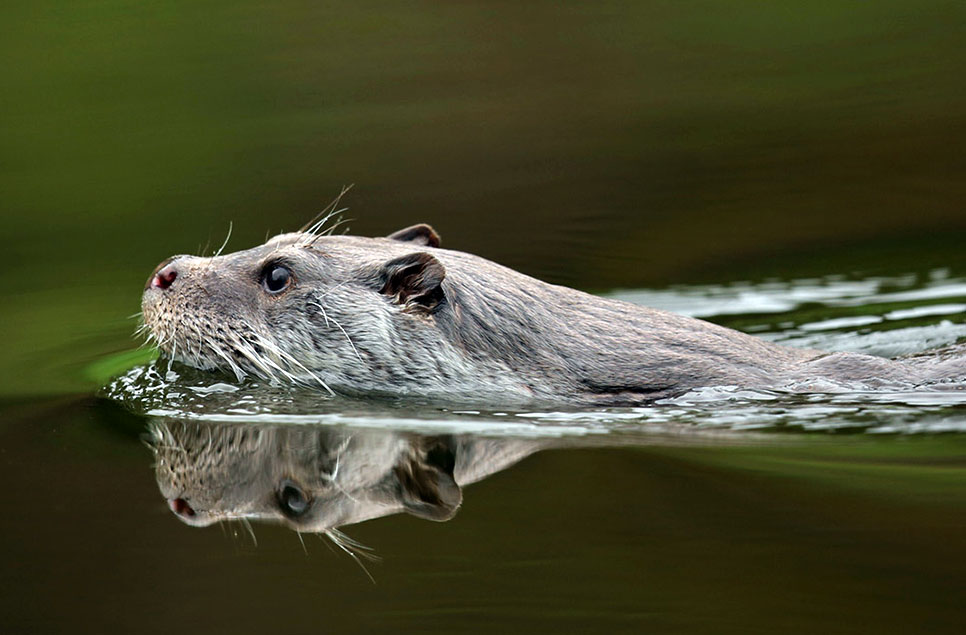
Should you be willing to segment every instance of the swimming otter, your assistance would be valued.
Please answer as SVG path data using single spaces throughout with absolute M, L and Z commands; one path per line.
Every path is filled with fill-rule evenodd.
M 703 321 L 545 283 L 474 255 L 441 248 L 438 234 L 425 224 L 409 227 L 384 238 L 321 235 L 310 231 L 278 235 L 257 248 L 208 258 L 179 255 L 160 264 L 147 281 L 142 300 L 144 322 L 160 349 L 170 358 L 197 368 L 233 372 L 240 380 L 249 374 L 277 381 L 315 385 L 334 393 L 411 397 L 505 405 L 530 405 L 543 402 L 577 405 L 637 405 L 683 394 L 693 388 L 724 385 L 757 388 L 793 386 L 807 391 L 815 380 L 829 379 L 863 388 L 917 384 L 928 379 L 917 365 L 865 355 L 788 348 Z

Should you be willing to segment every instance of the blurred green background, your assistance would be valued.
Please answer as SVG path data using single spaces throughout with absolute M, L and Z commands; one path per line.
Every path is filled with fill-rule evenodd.
M 142 284 L 156 263 L 168 255 L 216 248 L 234 222 L 229 251 L 261 243 L 267 233 L 299 227 L 349 182 L 357 185 L 346 200 L 354 234 L 382 234 L 418 221 L 434 223 L 449 247 L 472 251 L 550 281 L 592 290 L 691 282 L 949 267 L 961 269 L 966 225 L 966 4 L 959 2 L 456 2 L 175 2 L 7 0 L 0 9 L 0 136 L 0 204 L 5 267 L 0 290 L 0 323 L 7 338 L 0 369 L 0 391 L 13 396 L 91 389 L 80 369 L 100 355 L 129 347 Z

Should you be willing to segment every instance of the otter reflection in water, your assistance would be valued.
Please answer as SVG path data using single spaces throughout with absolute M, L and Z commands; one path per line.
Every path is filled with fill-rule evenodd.
M 254 519 L 280 522 L 299 532 L 320 532 L 330 534 L 337 527 L 400 512 L 439 522 L 452 518 L 463 499 L 461 488 L 505 468 L 543 447 L 540 441 L 520 439 L 491 439 L 460 435 L 428 436 L 392 431 L 358 430 L 302 425 L 234 424 L 161 420 L 151 425 L 149 443 L 156 456 L 156 477 L 160 491 L 175 514 L 189 525 L 204 526 L 230 519 Z

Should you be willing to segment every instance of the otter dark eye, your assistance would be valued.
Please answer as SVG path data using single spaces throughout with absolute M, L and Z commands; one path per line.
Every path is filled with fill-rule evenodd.
M 266 266 L 262 274 L 262 284 L 264 288 L 268 293 L 275 294 L 282 292 L 290 285 L 292 277 L 291 272 L 285 265 L 274 263 Z
M 282 482 L 281 487 L 277 495 L 278 501 L 283 513 L 292 517 L 296 517 L 301 515 L 306 512 L 309 506 L 309 502 L 303 491 L 293 483 L 287 480 Z

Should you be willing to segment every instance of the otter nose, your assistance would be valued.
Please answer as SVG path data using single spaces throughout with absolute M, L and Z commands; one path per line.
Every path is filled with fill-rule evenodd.
M 178 272 L 174 262 L 169 262 L 157 270 L 151 280 L 150 287 L 157 288 L 164 290 L 170 287 L 173 282 L 178 276 Z

